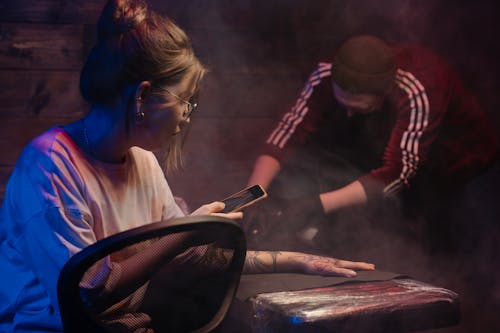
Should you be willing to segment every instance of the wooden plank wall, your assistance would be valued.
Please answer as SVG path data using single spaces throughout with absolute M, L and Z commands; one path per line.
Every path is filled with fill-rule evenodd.
M 184 171 L 167 176 L 175 193 L 185 198 L 193 208 L 202 203 L 220 198 L 244 186 L 260 144 L 280 114 L 292 105 L 304 79 L 317 61 L 325 59 L 346 36 L 356 33 L 374 33 L 388 39 L 423 43 L 442 53 L 463 71 L 468 83 L 478 92 L 487 106 L 492 109 L 499 107 L 493 92 L 499 83 L 495 73 L 499 51 L 496 35 L 498 28 L 495 15 L 497 5 L 493 1 L 476 3 L 470 1 L 366 0 L 253 0 L 150 0 L 150 6 L 168 15 L 187 31 L 200 58 L 210 69 L 202 91 L 200 107 L 193 119 L 189 139 L 185 147 L 186 163 Z M 98 0 L 3 0 L 0 6 L 0 197 L 9 175 L 22 148 L 30 139 L 53 125 L 66 123 L 84 115 L 88 107 L 79 95 L 78 86 L 79 71 L 94 39 L 95 24 L 104 1 Z

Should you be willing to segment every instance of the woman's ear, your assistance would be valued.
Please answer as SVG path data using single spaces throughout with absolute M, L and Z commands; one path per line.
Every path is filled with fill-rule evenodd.
M 148 81 L 143 81 L 138 84 L 135 90 L 134 95 L 134 102 L 135 100 L 134 109 L 134 121 L 136 124 L 140 124 L 144 121 L 145 115 L 143 107 L 143 104 L 148 94 L 152 84 Z
M 149 81 L 141 81 L 137 86 L 135 90 L 135 94 L 134 96 L 136 100 L 139 99 L 143 100 L 146 99 L 151 89 L 151 82 Z

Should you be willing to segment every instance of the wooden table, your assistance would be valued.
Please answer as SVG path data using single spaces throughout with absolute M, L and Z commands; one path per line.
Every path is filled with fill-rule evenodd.
M 356 279 L 314 277 L 296 274 L 279 274 L 255 276 L 242 276 L 241 289 L 238 294 L 239 299 L 250 305 L 250 327 L 253 332 L 278 333 L 315 332 L 410 332 L 451 326 L 459 323 L 460 312 L 458 295 L 452 291 L 399 275 L 388 273 L 361 272 Z M 257 293 L 253 296 L 249 296 L 253 291 Z M 308 285 L 312 288 L 304 287 Z

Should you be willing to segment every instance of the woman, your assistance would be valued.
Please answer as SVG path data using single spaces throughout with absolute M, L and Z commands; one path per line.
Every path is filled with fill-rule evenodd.
M 82 95 L 91 105 L 91 110 L 85 118 L 62 127 L 54 127 L 33 140 L 24 150 L 9 181 L 1 211 L 0 236 L 0 265 L 4 274 L 0 288 L 0 332 L 19 332 L 61 331 L 56 288 L 59 271 L 70 257 L 85 247 L 103 238 L 118 232 L 156 221 L 178 217 L 184 215 L 175 202 L 162 170 L 152 152 L 168 148 L 168 165 L 175 167 L 179 160 L 181 132 L 190 121 L 190 116 L 196 105 L 194 99 L 205 70 L 196 57 L 185 33 L 170 21 L 150 11 L 142 1 L 128 0 L 112 0 L 107 3 L 98 22 L 96 44 L 92 50 L 82 71 L 80 85 Z M 288 270 L 338 275 L 355 276 L 354 269 L 374 269 L 372 264 L 351 262 L 290 252 L 264 252 L 249 252 L 245 272 L 250 273 Z M 194 211 L 191 215 L 216 214 L 225 206 L 220 202 L 212 202 Z M 242 213 L 220 214 L 231 219 L 241 219 Z M 112 274 L 113 266 L 109 265 L 107 274 Z

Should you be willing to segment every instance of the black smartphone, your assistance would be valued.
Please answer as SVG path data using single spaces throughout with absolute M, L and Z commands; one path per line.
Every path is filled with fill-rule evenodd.
M 266 191 L 259 185 L 256 185 L 249 187 L 242 190 L 220 201 L 225 202 L 225 208 L 220 212 L 224 213 L 228 213 L 238 211 L 263 199 L 267 197 Z

